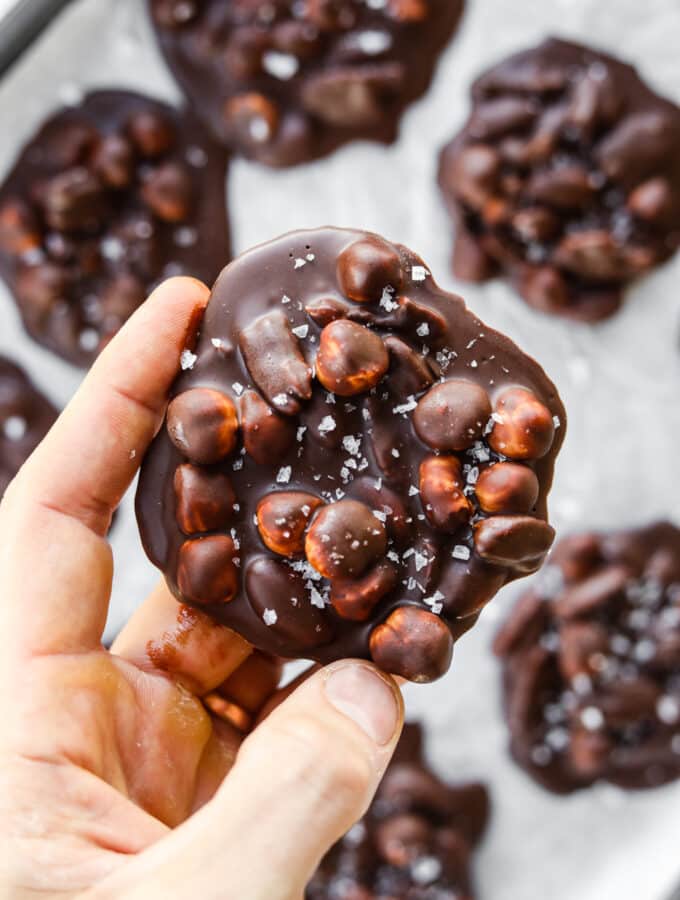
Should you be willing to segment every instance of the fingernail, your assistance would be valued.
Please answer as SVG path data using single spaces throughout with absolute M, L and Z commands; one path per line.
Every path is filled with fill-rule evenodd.
M 326 697 L 335 708 L 354 722 L 379 746 L 383 746 L 390 742 L 398 726 L 401 714 L 401 702 L 394 686 L 369 666 L 358 663 L 343 663 L 329 670 L 325 683 Z

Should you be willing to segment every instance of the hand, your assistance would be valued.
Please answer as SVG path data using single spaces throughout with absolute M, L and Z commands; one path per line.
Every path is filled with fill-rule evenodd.
M 402 722 L 401 698 L 396 684 L 364 662 L 345 661 L 316 672 L 293 690 L 277 693 L 278 663 L 258 653 L 232 632 L 176 602 L 161 585 L 134 615 L 108 653 L 101 645 L 114 564 L 106 535 L 112 516 L 163 417 L 167 394 L 209 292 L 191 279 L 172 279 L 157 290 L 103 352 L 61 417 L 7 490 L 0 513 L 0 896 L 9 898 L 237 898 L 241 900 L 297 900 L 322 855 L 366 809 L 394 748 Z M 246 738 L 228 719 L 248 730 L 252 720 L 257 725 Z

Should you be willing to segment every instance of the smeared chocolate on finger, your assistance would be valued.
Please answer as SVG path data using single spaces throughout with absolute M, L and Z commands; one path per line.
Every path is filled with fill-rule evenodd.
M 272 166 L 287 166 L 325 155 L 342 144 L 357 138 L 388 142 L 394 141 L 403 109 L 428 88 L 439 54 L 456 28 L 464 0 L 270 0 L 149 0 L 151 17 L 165 57 L 194 108 L 219 140 L 243 154 Z
M 472 86 L 472 112 L 462 131 L 442 150 L 438 183 L 455 224 L 454 273 L 463 280 L 482 281 L 499 273 L 509 277 L 527 303 L 541 311 L 587 321 L 603 319 L 619 309 L 625 284 L 668 259 L 680 245 L 680 108 L 647 88 L 634 68 L 604 53 L 573 43 L 552 39 L 508 58 L 483 74 Z
M 471 315 L 460 298 L 439 290 L 421 257 L 374 234 L 330 228 L 287 235 L 249 251 L 225 269 L 213 288 L 196 347 L 174 385 L 165 423 L 144 461 L 136 500 L 143 545 L 179 600 L 199 607 L 267 653 L 327 662 L 347 656 L 370 658 L 386 670 L 415 681 L 432 681 L 449 669 L 454 641 L 474 624 L 481 608 L 505 582 L 537 569 L 554 539 L 547 517 L 547 496 L 565 427 L 564 410 L 555 389 L 538 365 L 508 340 Z
M 75 365 L 89 364 L 160 280 L 171 275 L 188 274 L 212 284 L 230 250 L 224 196 L 225 158 L 193 116 L 141 95 L 119 91 L 105 91 L 89 94 L 78 105 L 53 114 L 25 146 L 0 189 L 0 272 L 14 293 L 26 328 L 32 337 Z
M 471 868 L 473 852 L 484 834 L 490 813 L 489 793 L 482 783 L 449 784 L 432 772 L 424 759 L 422 728 L 416 724 L 406 724 L 394 757 L 367 813 L 325 856 L 307 888 L 305 900 L 370 900 L 380 898 L 407 898 L 411 900 L 472 900 L 474 892 Z
M 506 714 L 510 731 L 512 756 L 539 782 L 555 792 L 569 792 L 604 779 L 626 788 L 654 787 L 680 777 L 680 530 L 667 522 L 623 532 L 577 534 L 563 539 L 556 547 L 534 586 L 518 601 L 496 639 L 495 649 L 503 664 Z
M 38 390 L 21 368 L 4 356 L 0 356 L 0 497 L 3 495 L 9 483 L 29 456 L 47 433 L 57 417 L 57 411 L 50 401 Z

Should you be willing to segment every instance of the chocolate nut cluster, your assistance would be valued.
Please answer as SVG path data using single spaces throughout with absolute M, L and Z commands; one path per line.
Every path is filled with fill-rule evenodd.
M 212 283 L 229 250 L 224 194 L 225 166 L 223 152 L 217 151 L 191 116 L 145 97 L 126 92 L 108 91 L 87 95 L 78 106 L 62 110 L 47 120 L 24 148 L 0 190 L 0 272 L 15 295 L 26 329 L 37 341 L 76 365 L 87 366 L 160 280 L 173 274 L 190 274 Z
M 456 227 L 453 265 L 455 274 L 464 280 L 482 281 L 500 272 L 506 273 L 528 304 L 542 311 L 591 322 L 610 316 L 620 307 L 624 284 L 669 258 L 680 244 L 680 108 L 652 92 L 640 79 L 635 69 L 612 57 L 576 44 L 553 39 L 509 58 L 482 75 L 472 86 L 472 112 L 465 127 L 441 153 L 439 184 Z
M 579 534 L 560 540 L 536 584 L 520 599 L 496 639 L 495 650 L 503 662 L 506 712 L 513 756 L 539 783 L 556 792 L 569 792 L 603 779 L 626 788 L 650 788 L 680 777 L 680 530 L 665 522 L 634 531 Z
M 389 143 L 396 138 L 399 119 L 405 107 L 427 89 L 440 52 L 453 33 L 464 5 L 461 0 L 232 0 L 149 0 L 152 19 L 168 63 L 195 109 L 219 140 L 245 155 L 272 166 L 287 166 L 325 155 L 343 143 L 359 138 Z
M 57 411 L 50 402 L 32 383 L 22 369 L 4 356 L 0 356 L 0 497 L 3 495 L 9 483 L 26 460 L 43 438 L 57 417 Z
M 180 602 L 198 606 L 269 654 L 329 661 L 349 656 L 371 658 L 383 669 L 415 681 L 435 680 L 449 668 L 454 640 L 473 625 L 481 609 L 504 583 L 538 568 L 553 540 L 545 503 L 565 425 L 565 412 L 554 388 L 538 365 L 508 340 L 472 316 L 461 299 L 438 289 L 420 256 L 370 233 L 330 229 L 289 234 L 243 255 L 224 270 L 213 288 L 196 347 L 186 349 L 164 425 L 143 463 L 136 505 L 143 544 Z
M 367 813 L 327 854 L 307 888 L 305 900 L 393 900 L 473 900 L 474 895 L 470 870 L 473 851 L 483 835 L 489 817 L 490 805 L 487 789 L 480 783 L 451 785 L 439 779 L 423 761 L 421 727 L 415 724 L 406 724 L 395 756 Z

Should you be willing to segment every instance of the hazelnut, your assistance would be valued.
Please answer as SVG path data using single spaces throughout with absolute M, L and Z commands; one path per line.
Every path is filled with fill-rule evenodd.
M 473 144 L 461 149 L 444 154 L 444 180 L 461 200 L 474 210 L 480 210 L 486 202 L 496 191 L 501 168 L 501 156 L 495 148 L 482 144 Z
M 150 210 L 160 219 L 164 222 L 175 224 L 186 220 L 191 208 L 193 189 L 192 180 L 186 168 L 178 163 L 168 162 L 161 165 L 150 173 L 146 178 L 141 189 L 142 198 Z
M 529 513 L 534 507 L 539 497 L 539 481 L 533 470 L 521 464 L 506 462 L 500 462 L 482 471 L 477 481 L 475 488 L 477 499 L 482 510 L 488 513 Z
M 127 126 L 128 133 L 136 149 L 145 158 L 158 158 L 171 150 L 175 142 L 175 130 L 171 121 L 164 115 L 156 110 L 148 109 L 143 109 L 130 116 Z
M 224 116 L 228 125 L 240 139 L 251 144 L 264 144 L 270 142 L 277 133 L 279 122 L 279 111 L 276 105 L 261 93 L 253 92 L 234 96 L 227 101 L 224 108 Z
M 599 570 L 566 588 L 559 594 L 554 605 L 554 611 L 558 618 L 565 619 L 577 618 L 581 616 L 592 615 L 605 608 L 622 597 L 631 577 L 631 571 L 626 565 L 618 564 L 612 564 Z
M 443 456 L 427 455 L 420 464 L 419 474 L 420 498 L 425 514 L 434 527 L 447 532 L 453 532 L 469 521 L 472 511 L 472 506 L 463 492 L 464 482 L 462 476 L 461 460 L 454 456 Z
M 59 302 L 67 300 L 69 289 L 69 279 L 66 269 L 50 262 L 46 262 L 33 266 L 28 266 L 20 268 L 17 278 L 16 287 L 16 293 L 26 314 L 32 319 L 38 318 L 50 312 L 51 308 Z
M 384 344 L 388 351 L 390 363 L 389 368 L 389 384 L 395 394 L 407 397 L 416 395 L 430 387 L 433 382 L 433 374 L 424 358 L 398 337 L 390 335 L 384 339 Z
M 426 855 L 432 838 L 432 828 L 424 817 L 408 813 L 402 813 L 390 817 L 380 822 L 376 827 L 375 836 L 377 850 L 383 860 L 390 865 L 404 869 L 419 858 Z
M 415 23 L 420 22 L 427 18 L 429 13 L 426 0 L 388 0 L 387 5 L 387 14 L 398 22 L 403 23 Z
M 555 534 L 554 529 L 545 521 L 528 516 L 495 516 L 478 522 L 474 527 L 474 540 L 476 553 L 487 561 L 495 565 L 517 568 L 524 572 L 530 572 L 538 568 L 553 542 Z
M 388 369 L 388 353 L 380 337 L 369 329 L 350 321 L 341 319 L 330 323 L 321 331 L 319 350 L 316 359 L 316 370 L 317 378 L 326 389 L 341 396 L 350 396 L 368 391 L 378 383 Z
M 345 317 L 348 311 L 349 307 L 344 303 L 331 297 L 332 298 L 322 298 L 311 302 L 305 306 L 305 312 L 318 326 L 322 328 L 334 321 Z
M 331 601 L 334 608 L 341 617 L 355 621 L 364 621 L 369 618 L 376 604 L 394 588 L 397 582 L 398 574 L 396 567 L 390 561 L 382 560 L 366 574 L 358 579 L 334 579 L 331 588 Z
M 402 606 L 393 611 L 383 623 L 374 628 L 369 640 L 369 646 L 371 657 L 377 666 L 385 671 L 418 683 L 430 682 L 442 676 L 449 668 L 453 651 L 453 639 L 447 626 L 439 617 L 424 609 L 413 606 Z
M 491 414 L 490 400 L 484 388 L 472 382 L 460 380 L 449 380 L 434 386 L 421 398 L 413 414 L 414 427 L 421 440 L 430 447 L 437 450 L 449 450 L 461 451 L 467 449 L 480 439 Z
M 660 177 L 654 177 L 637 186 L 630 194 L 628 198 L 628 207 L 635 216 L 643 221 L 655 224 L 670 221 L 677 207 L 671 186 L 667 179 Z
M 530 391 L 524 388 L 517 387 L 506 390 L 498 399 L 495 406 L 493 429 L 488 437 L 489 445 L 499 453 L 514 459 L 538 459 L 546 455 L 553 444 L 555 429 L 553 418 L 548 408 Z
M 559 629 L 559 638 L 560 644 L 558 656 L 559 668 L 564 678 L 570 681 L 582 674 L 594 676 L 597 672 L 596 662 L 598 655 L 606 654 L 609 649 L 609 636 L 606 627 L 593 622 L 570 621 L 561 623 Z
M 174 487 L 176 503 L 176 521 L 182 532 L 188 535 L 224 529 L 233 517 L 236 498 L 229 478 L 221 473 L 208 471 L 190 464 L 183 464 L 177 467 L 174 477 Z
M 180 548 L 177 572 L 177 585 L 182 595 L 187 601 L 200 605 L 228 602 L 235 598 L 238 588 L 238 571 L 235 563 L 236 551 L 232 538 L 222 535 L 216 535 L 185 541 Z
M 403 279 L 401 260 L 399 254 L 394 246 L 376 236 L 354 242 L 340 254 L 337 264 L 337 274 L 341 290 L 350 299 L 360 303 L 371 302 L 379 302 L 386 288 L 391 288 L 394 293 L 399 292 Z
M 255 391 L 250 390 L 243 393 L 240 401 L 241 423 L 244 448 L 258 465 L 272 465 L 278 463 L 285 455 L 295 440 L 296 431 L 295 422 L 275 412 Z
M 305 548 L 307 559 L 316 570 L 326 578 L 358 577 L 363 574 L 370 565 L 385 554 L 387 543 L 385 528 L 367 506 L 358 501 L 346 499 L 328 505 L 317 511 L 306 537 Z
M 273 552 L 283 556 L 292 557 L 304 553 L 304 534 L 312 515 L 325 502 L 310 493 L 295 491 L 281 491 L 270 493 L 259 501 L 256 513 L 258 529 L 263 542 Z
M 194 463 L 206 465 L 218 462 L 232 452 L 236 445 L 238 422 L 235 405 L 229 396 L 208 388 L 194 388 L 181 393 L 172 400 L 168 407 L 166 421 L 167 432 L 173 444 Z
M 20 256 L 40 246 L 41 238 L 37 223 L 29 207 L 20 200 L 7 200 L 0 209 L 0 250 L 11 256 Z
M 127 139 L 119 135 L 113 134 L 104 138 L 97 147 L 93 155 L 92 164 L 94 170 L 104 183 L 113 188 L 118 189 L 126 188 L 132 183 L 135 169 L 135 157 L 133 147 Z
M 518 274 L 517 283 L 518 290 L 527 303 L 538 310 L 550 312 L 562 310 L 569 305 L 571 297 L 569 287 L 564 277 L 555 267 L 547 266 L 522 266 Z
M 95 231 L 104 224 L 110 212 L 110 208 L 106 191 L 100 180 L 85 167 L 74 167 L 52 177 L 45 186 L 43 201 L 46 222 L 50 227 L 60 231 Z

